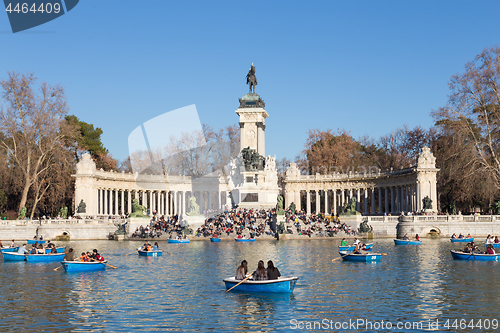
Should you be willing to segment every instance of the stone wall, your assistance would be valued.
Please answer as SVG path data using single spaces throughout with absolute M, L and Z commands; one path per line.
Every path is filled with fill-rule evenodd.
M 4 241 L 13 239 L 18 240 L 32 239 L 36 235 L 41 236 L 45 239 L 53 240 L 60 236 L 69 236 L 70 240 L 97 240 L 108 239 L 109 233 L 114 233 L 117 229 L 116 223 L 124 223 L 126 220 L 108 220 L 110 219 L 94 220 L 73 219 L 71 220 L 52 220 L 32 221 L 30 220 L 0 221 L 0 239 Z

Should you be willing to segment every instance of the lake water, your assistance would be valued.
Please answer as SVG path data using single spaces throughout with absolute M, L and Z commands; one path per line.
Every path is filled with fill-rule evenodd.
M 161 258 L 139 257 L 134 251 L 142 242 L 117 242 L 111 241 L 71 242 L 63 244 L 73 246 L 77 253 L 95 248 L 117 269 L 88 273 L 64 273 L 63 269 L 56 271 L 57 263 L 33 264 L 0 261 L 0 331 L 43 332 L 84 332 L 223 331 L 230 332 L 310 330 L 314 328 L 337 332 L 422 332 L 426 331 L 491 332 L 500 319 L 500 303 L 497 293 L 500 288 L 500 262 L 454 261 L 448 251 L 459 247 L 444 239 L 424 239 L 422 246 L 395 246 L 391 239 L 374 239 L 374 252 L 388 253 L 379 263 L 332 262 L 338 255 L 339 240 L 305 240 L 259 241 L 252 243 L 220 242 L 192 242 L 188 244 L 169 244 L 161 242 L 160 247 L 171 254 L 164 253 Z M 291 295 L 248 294 L 233 292 L 226 293 L 222 279 L 234 274 L 238 264 L 244 258 L 253 272 L 259 259 L 273 261 L 283 275 L 294 275 L 299 277 L 295 290 Z

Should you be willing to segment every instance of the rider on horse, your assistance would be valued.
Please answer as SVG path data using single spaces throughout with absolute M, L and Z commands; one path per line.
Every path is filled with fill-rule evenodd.
M 255 87 L 257 84 L 257 82 L 255 74 L 255 68 L 252 62 L 251 67 L 246 77 L 247 78 L 247 82 L 245 83 L 249 84 L 249 92 L 252 93 L 252 88 L 253 86 L 253 91 L 255 94 Z

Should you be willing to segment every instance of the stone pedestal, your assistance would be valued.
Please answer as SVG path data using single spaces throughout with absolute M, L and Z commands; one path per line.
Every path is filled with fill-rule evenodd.
M 192 216 L 182 215 L 181 218 L 182 221 L 190 227 L 193 231 L 194 232 L 205 223 L 205 217 L 201 215 L 197 216 Z
M 340 221 L 340 223 L 344 223 L 349 226 L 350 226 L 352 230 L 356 230 L 357 231 L 363 219 L 362 215 L 347 215 L 345 216 L 341 215 L 340 217 L 339 215 Z
M 127 225 L 126 230 L 127 235 L 130 236 L 133 234 L 136 229 L 142 225 L 144 228 L 149 225 L 150 221 L 151 220 L 147 217 L 145 218 L 129 218 L 128 221 Z

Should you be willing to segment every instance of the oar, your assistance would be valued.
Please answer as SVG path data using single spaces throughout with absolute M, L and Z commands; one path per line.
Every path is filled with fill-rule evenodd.
M 107 263 L 102 262 L 92 258 L 90 258 L 90 260 L 95 261 L 102 263 L 106 264 L 105 265 L 115 269 L 118 268 Z
M 139 247 L 138 249 L 133 252 L 126 254 L 125 256 L 131 255 L 132 254 L 137 252 L 135 251 L 138 251 L 142 249 L 142 247 Z
M 244 279 L 234 286 L 227 290 L 225 291 L 228 292 L 238 286 L 251 277 L 253 276 L 251 274 Z
M 62 266 L 63 265 L 59 266 L 58 267 L 53 270 L 56 271 L 62 267 Z
M 345 257 L 346 256 L 350 254 L 351 253 L 346 253 L 345 255 L 341 255 L 340 257 L 333 259 L 332 258 L 332 262 L 333 262 L 340 259 Z

